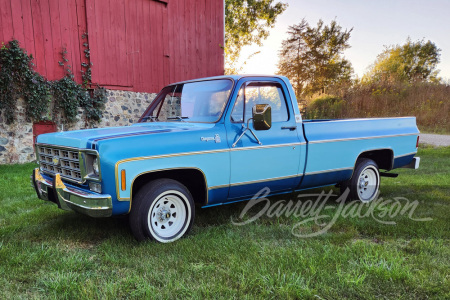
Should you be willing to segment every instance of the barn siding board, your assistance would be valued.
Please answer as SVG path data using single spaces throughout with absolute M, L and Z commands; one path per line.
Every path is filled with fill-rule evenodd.
M 180 1 L 182 2 L 178 2 L 178 7 L 177 5 L 178 11 L 174 13 L 178 13 L 180 22 L 179 23 L 171 22 L 173 24 L 175 32 L 177 37 L 174 43 L 174 47 L 177 54 L 170 62 L 177 70 L 174 76 L 174 82 L 179 81 L 185 77 L 186 71 L 186 60 L 182 59 L 183 55 L 186 51 L 186 36 L 180 29 L 180 24 L 185 24 L 186 16 L 185 5 L 185 1 Z M 168 4 L 172 6 L 172 3 Z
M 183 5 L 183 25 L 179 24 L 177 29 L 181 32 L 183 32 L 182 37 L 183 35 L 183 44 L 179 46 L 184 50 L 180 54 L 179 62 L 182 62 L 184 68 L 183 69 L 182 78 L 187 78 L 189 75 L 188 60 L 185 56 L 186 54 L 189 55 L 189 53 L 187 53 L 188 45 L 188 34 L 187 29 L 189 17 L 189 10 L 186 1 L 182 1 Z M 185 26 L 185 29 L 181 28 L 181 26 Z
M 121 61 L 120 66 L 126 65 L 126 70 L 130 70 L 131 66 L 129 58 L 129 48 L 130 46 L 127 41 L 126 32 L 126 28 L 130 25 L 126 24 L 131 21 L 126 19 L 126 15 L 128 8 L 124 0 L 120 0 L 119 2 L 121 13 L 120 15 L 125 26 L 120 30 L 120 34 L 118 37 L 118 44 L 117 53 Z M 117 70 L 118 78 L 119 82 L 124 81 L 126 86 L 131 86 L 132 81 L 129 75 L 130 72 L 123 72 L 119 69 Z
M 168 53 L 168 47 L 167 39 L 170 37 L 164 35 L 164 32 L 167 32 L 167 27 L 168 22 L 167 17 L 167 3 L 163 3 L 160 5 L 161 17 L 161 31 L 159 35 L 159 40 L 161 44 L 161 66 L 163 71 L 163 75 L 162 79 L 160 83 L 161 87 L 166 85 L 170 83 L 169 62 L 170 57 L 167 57 Z
M 148 60 L 148 65 L 146 69 L 149 73 L 145 73 L 145 82 L 149 82 L 152 89 L 156 89 L 159 84 L 158 83 L 159 72 L 157 64 L 158 46 L 156 42 L 158 30 L 157 26 L 156 17 L 157 12 L 156 11 L 155 3 L 150 1 L 146 1 L 147 11 L 147 17 L 143 17 L 146 21 L 145 31 L 146 43 L 143 53 L 145 53 L 144 61 Z M 156 74 L 156 76 L 149 74 L 150 72 Z M 148 55 L 150 51 L 152 55 Z M 150 77 L 153 76 L 154 78 Z
M 53 56 L 52 33 L 50 13 L 49 0 L 40 0 L 40 8 L 42 19 L 42 28 L 41 28 L 44 39 L 44 44 L 43 48 L 46 58 L 45 67 L 47 71 L 47 77 L 50 81 L 56 79 L 55 74 L 58 68 L 54 66 L 55 62 L 57 65 L 57 61 L 53 61 Z
M 194 25 L 195 31 L 195 36 L 201 36 L 200 25 L 199 27 L 199 22 L 202 11 L 201 10 L 201 0 L 197 1 L 193 1 L 193 2 L 195 6 L 195 12 L 193 12 L 193 16 L 195 27 Z M 195 43 L 194 45 L 195 49 L 195 54 L 194 59 L 197 59 L 198 64 L 197 62 L 195 65 L 196 70 L 196 74 L 198 74 L 201 72 L 202 62 L 201 51 L 200 53 L 201 43 L 202 39 L 194 39 Z
M 132 27 L 132 30 L 136 30 L 137 34 L 129 34 L 134 39 L 135 47 L 133 55 L 134 69 L 134 84 L 138 87 L 143 85 L 143 73 L 138 70 L 142 69 L 143 62 L 142 51 L 144 39 L 138 37 L 143 37 L 143 19 L 142 14 L 137 12 L 143 12 L 144 4 L 140 1 L 136 1 L 136 8 L 134 17 L 137 21 L 135 25 L 137 27 Z
M 91 74 L 93 81 L 96 75 L 97 77 L 100 71 L 100 66 L 93 65 L 97 60 L 97 56 L 101 53 L 101 49 L 97 41 L 98 35 L 96 31 L 97 29 L 96 22 L 96 18 L 92 18 L 88 24 L 87 20 L 91 15 L 95 15 L 95 3 L 93 0 L 80 0 L 85 1 L 86 8 L 86 12 L 85 16 L 86 20 L 85 22 L 86 26 L 86 31 L 88 34 L 86 42 L 88 43 L 91 50 L 90 53 L 89 63 L 93 64 L 91 65 L 93 70 L 95 66 L 96 71 L 95 74 Z M 83 11 L 78 11 L 78 16 L 83 15 Z M 85 53 L 82 51 L 82 61 L 86 58 L 83 54 Z M 81 39 L 80 43 L 82 44 L 85 42 Z M 78 21 L 80 24 L 80 17 L 78 17 Z
M 225 2 L 223 1 L 217 1 L 218 7 L 219 8 L 215 11 L 219 11 L 222 13 L 220 14 L 216 14 L 216 22 L 217 20 L 216 27 L 218 28 L 219 34 L 215 37 L 217 37 L 216 48 L 215 46 L 217 57 L 219 57 L 219 61 L 217 65 L 218 69 L 218 72 L 224 74 L 224 52 L 223 50 L 225 42 L 224 40 L 225 30 L 225 22 L 224 18 L 225 6 L 224 8 Z
M 12 23 L 11 9 L 11 5 L 10 1 L 3 1 L 1 2 L 0 3 L 0 9 L 2 24 L 2 30 L 4 39 L 9 40 L 14 36 L 14 30 L 12 26 L 13 22 Z
M 167 32 L 168 28 L 168 10 L 167 6 L 168 4 L 167 3 L 162 5 L 162 29 L 160 35 L 160 36 L 162 43 L 162 59 L 164 76 L 163 78 L 162 85 L 166 85 L 171 82 L 170 81 L 170 74 L 169 70 L 170 66 L 170 62 L 169 47 L 168 40 L 170 37 L 166 35 L 164 35 L 164 32 Z
M 162 48 L 164 47 L 161 40 L 162 22 L 162 18 L 163 12 L 161 8 L 165 4 L 161 2 L 151 1 L 150 4 L 152 17 L 151 21 L 150 30 L 147 32 L 153 36 L 154 41 L 148 51 L 152 58 L 153 65 L 153 69 L 150 69 L 152 72 L 148 74 L 153 77 L 152 80 L 155 84 L 154 85 L 154 89 L 158 89 L 163 86 L 164 76 Z
M 76 29 L 76 23 L 73 22 L 74 18 L 76 21 L 76 5 L 75 1 L 59 1 L 59 12 L 61 23 L 60 29 L 61 39 L 62 46 L 68 50 L 66 55 L 70 61 L 68 63 L 71 67 L 72 72 L 78 82 L 80 82 L 80 71 L 81 67 L 80 65 L 78 44 L 78 37 Z
M 63 24 L 67 27 L 62 31 L 64 32 L 63 37 L 67 44 L 67 49 L 70 49 L 71 61 L 72 66 L 74 75 L 77 82 L 81 82 L 81 64 L 80 45 L 82 46 L 83 42 L 80 38 L 78 32 L 78 18 L 77 1 L 64 1 L 59 5 L 63 5 L 63 10 L 61 18 L 67 20 L 67 23 Z
M 31 4 L 30 0 L 21 0 L 22 6 L 23 26 L 24 32 L 24 36 L 23 45 L 28 52 L 28 53 L 33 55 L 34 58 L 35 56 L 35 43 L 33 33 L 33 25 L 32 21 Z
M 97 51 L 97 62 L 93 61 L 94 66 L 93 69 L 95 75 L 95 64 L 100 70 L 96 79 L 94 79 L 95 82 L 100 84 L 107 85 L 112 81 L 108 74 L 109 70 L 108 65 L 104 62 L 111 62 L 110 53 L 108 48 L 109 36 L 109 28 L 105 28 L 106 24 L 108 23 L 108 19 L 109 11 L 108 12 L 109 5 L 105 5 L 105 0 L 96 0 L 96 15 L 87 18 L 88 24 L 91 20 L 91 18 L 97 18 L 97 30 L 98 38 L 97 40 L 99 48 L 102 51 Z
M 51 61 L 52 63 L 60 61 L 63 61 L 62 56 L 63 46 L 61 35 L 61 24 L 60 13 L 59 0 L 49 0 L 49 18 L 51 26 L 52 40 L 51 38 L 52 52 L 53 58 Z M 54 71 L 51 79 L 55 79 L 62 78 L 65 73 L 65 69 L 70 69 L 71 64 L 74 62 L 70 60 L 70 55 L 68 49 L 66 49 L 67 53 L 66 57 L 69 61 L 65 63 L 65 67 L 53 68 Z
M 216 16 L 214 22 L 214 26 L 215 36 L 220 36 L 221 32 L 220 28 L 221 24 L 218 18 L 218 16 Z M 221 3 L 215 3 L 216 7 L 216 9 L 219 9 L 221 5 Z
M 97 60 L 92 59 L 93 67 L 92 66 L 93 76 L 93 81 L 100 84 L 108 84 L 106 83 L 112 79 L 108 77 L 108 66 L 103 62 L 107 61 L 111 62 L 109 56 L 109 50 L 105 47 L 108 47 L 107 43 L 109 40 L 109 33 L 108 28 L 103 27 L 107 24 L 107 17 L 108 13 L 106 8 L 105 10 L 104 0 L 96 0 L 95 3 L 95 14 L 87 17 L 88 24 L 94 19 L 96 19 L 96 28 L 92 34 L 95 34 L 97 37 L 97 41 L 98 51 L 95 51 Z
M 118 67 L 120 63 L 120 57 L 118 57 L 116 52 L 117 44 L 116 40 L 117 36 L 116 30 L 120 30 L 117 24 L 117 8 L 112 6 L 112 0 L 103 0 L 104 22 L 101 27 L 106 34 L 104 42 L 105 44 L 105 51 L 106 57 L 100 56 L 101 58 L 100 63 L 105 66 L 106 75 L 99 84 L 105 83 L 111 85 L 120 85 L 117 78 L 117 73 Z M 106 63 L 108 60 L 109 64 Z
M 161 41 L 162 21 L 162 13 L 161 7 L 166 4 L 161 2 L 151 1 L 150 4 L 152 18 L 150 24 L 150 29 L 147 34 L 153 36 L 153 41 L 152 45 L 148 49 L 148 55 L 152 56 L 152 61 L 153 69 L 148 74 L 151 79 L 154 83 L 154 89 L 159 89 L 163 84 L 164 78 L 163 61 L 162 51 L 163 46 Z
M 99 64 L 99 56 L 104 53 L 103 44 L 99 41 L 102 37 L 103 32 L 98 30 L 97 22 L 101 22 L 102 15 L 98 8 L 98 3 L 93 0 L 85 0 L 88 5 L 86 16 L 86 22 L 89 35 L 89 42 L 91 49 L 90 57 L 90 61 L 92 64 L 92 80 L 98 83 L 100 78 L 104 77 L 103 66 Z
M 11 13 L 13 24 L 13 34 L 17 39 L 22 41 L 24 40 L 23 21 L 21 2 L 16 0 L 17 1 L 11 1 Z
M 142 42 L 143 42 L 141 50 L 143 63 L 140 67 L 141 70 L 145 70 L 146 71 L 142 74 L 143 76 L 141 84 L 144 85 L 148 85 L 150 89 L 155 90 L 155 82 L 149 79 L 149 72 L 154 72 L 157 70 L 153 69 L 154 55 L 148 56 L 147 52 L 153 42 L 154 34 L 149 35 L 150 30 L 152 30 L 151 25 L 151 21 L 153 17 L 151 9 L 150 1 L 143 1 L 144 7 L 143 12 L 144 12 L 142 17 L 144 21 L 143 24 L 143 37 Z M 141 89 L 141 86 L 137 87 Z
M 175 32 L 173 24 L 173 22 L 167 22 L 167 30 L 168 34 L 167 38 L 168 42 L 168 54 L 169 56 L 167 60 L 168 64 L 169 72 L 169 78 L 170 82 L 174 82 L 174 73 L 175 75 L 174 65 L 170 63 L 172 58 L 173 60 L 175 56 L 174 39 L 176 39 Z M 170 9 L 172 9 L 174 13 L 177 12 L 176 2 L 170 4 Z M 169 7 L 166 8 L 169 9 Z
M 185 1 L 178 2 L 179 6 L 178 7 L 178 12 L 182 21 L 178 24 L 173 22 L 174 25 L 178 34 L 179 39 L 176 40 L 175 47 L 177 50 L 178 54 L 175 59 L 170 62 L 176 67 L 177 65 L 181 66 L 180 70 L 176 73 L 176 77 L 175 81 L 180 81 L 186 77 L 187 71 L 187 60 L 183 58 L 186 52 L 187 42 L 186 35 L 181 29 L 181 24 L 186 24 L 186 16 Z
M 165 82 L 163 82 L 164 85 L 168 85 L 167 84 L 172 82 L 170 79 L 170 47 L 169 42 L 172 37 L 163 33 L 169 32 L 168 8 L 166 3 L 163 8 L 164 13 L 163 16 L 163 31 L 161 32 L 161 36 L 163 41 L 164 47 L 163 45 L 164 51 L 163 56 L 164 68 L 164 76 Z
M 130 86 L 133 86 L 134 79 L 135 73 L 134 56 L 135 48 L 135 41 L 133 33 L 135 33 L 136 23 L 136 18 L 132 17 L 136 14 L 136 4 L 135 2 L 129 5 L 125 5 L 125 17 L 128 23 L 125 29 L 125 43 L 126 45 L 125 50 L 127 54 L 127 60 L 129 72 L 126 72 L 128 82 Z
M 86 68 L 80 66 L 82 63 L 89 64 L 90 62 L 90 58 L 87 58 L 86 55 L 85 50 L 89 50 L 93 47 L 96 40 L 91 41 L 91 38 L 87 34 L 88 32 L 86 15 L 87 5 L 85 0 L 76 0 L 76 8 L 77 14 L 76 23 L 78 35 L 78 40 L 74 37 L 74 45 L 78 44 L 77 49 L 79 49 L 79 53 L 80 61 L 79 65 L 80 67 L 80 83 L 81 81 L 81 74 L 82 76 L 81 70 L 86 71 Z M 83 45 L 85 44 L 89 45 L 86 47 Z M 89 55 L 92 55 L 92 50 Z M 93 49 L 97 49 L 95 46 Z
M 23 48 L 35 57 L 36 70 L 49 80 L 61 79 L 65 72 L 57 62 L 62 60 L 61 52 L 63 48 L 67 49 L 67 57 L 76 81 L 81 83 L 81 63 L 92 63 L 92 81 L 108 88 L 141 92 L 157 92 L 165 85 L 172 82 L 181 81 L 203 76 L 223 75 L 223 50 L 220 46 L 224 44 L 223 30 L 224 14 L 223 0 L 176 0 L 166 1 L 144 0 L 73 0 L 69 1 L 51 0 L 0 0 L 0 42 L 7 42 L 14 38 L 18 40 Z M 90 58 L 85 58 L 83 42 L 89 44 Z M 85 32 L 89 32 L 87 38 L 82 38 Z
M 44 46 L 44 37 L 42 27 L 42 17 L 40 7 L 40 3 L 36 0 L 30 0 L 31 4 L 33 31 L 35 47 L 35 55 L 34 64 L 36 65 L 36 69 L 39 73 L 45 77 L 47 77 L 46 60 L 47 59 L 45 55 Z
M 192 74 L 186 73 L 186 77 L 193 75 L 193 77 L 196 77 L 196 67 L 194 64 L 194 55 L 195 39 L 191 38 L 195 36 L 195 20 L 194 15 L 195 9 L 194 0 L 188 0 L 186 1 L 188 8 L 187 10 L 188 18 L 187 22 L 188 26 L 187 50 L 188 60 L 188 66 L 191 66 Z
M 204 37 L 204 67 L 204 72 L 208 74 L 209 76 L 210 62 L 210 51 L 211 47 L 210 42 L 210 33 L 211 35 L 210 28 L 212 27 L 206 27 L 203 29 Z M 205 1 L 204 14 L 204 23 L 209 24 L 211 24 L 210 15 L 210 3 L 209 1 Z
M 207 65 L 205 60 L 206 48 L 205 28 L 204 23 L 205 25 L 205 4 L 204 0 L 199 0 L 197 3 L 197 11 L 198 11 L 196 15 L 197 19 L 196 27 L 197 31 L 197 36 L 201 37 L 195 40 L 199 42 L 198 43 L 196 56 L 199 58 L 199 62 L 197 62 L 199 69 L 198 74 L 206 74 Z

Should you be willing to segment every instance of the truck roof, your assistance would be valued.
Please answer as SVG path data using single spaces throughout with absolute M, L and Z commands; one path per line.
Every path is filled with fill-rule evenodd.
M 189 80 L 178 82 L 172 83 L 168 85 L 172 85 L 184 83 L 202 81 L 208 80 L 227 79 L 232 79 L 233 81 L 237 81 L 243 78 L 250 77 L 261 77 L 274 78 L 278 78 L 286 82 L 289 82 L 287 78 L 284 76 L 275 75 L 253 74 L 244 74 L 246 75 L 240 74 L 242 75 L 225 75 L 209 77 L 200 78 Z

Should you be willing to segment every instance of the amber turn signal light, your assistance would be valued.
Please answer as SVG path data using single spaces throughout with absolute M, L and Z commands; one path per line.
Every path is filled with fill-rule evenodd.
M 124 191 L 126 190 L 126 172 L 123 168 L 121 171 L 121 190 Z

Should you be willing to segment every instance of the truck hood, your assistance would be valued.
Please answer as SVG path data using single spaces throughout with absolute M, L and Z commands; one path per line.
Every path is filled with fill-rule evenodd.
M 54 145 L 77 148 L 82 148 L 92 149 L 96 143 L 102 140 L 121 138 L 132 136 L 150 134 L 159 134 L 172 132 L 189 131 L 206 130 L 212 128 L 215 124 L 205 123 L 170 122 L 153 122 L 151 123 L 140 123 L 130 126 L 116 127 L 89 129 L 70 131 L 51 133 L 39 135 L 37 139 L 37 143 Z

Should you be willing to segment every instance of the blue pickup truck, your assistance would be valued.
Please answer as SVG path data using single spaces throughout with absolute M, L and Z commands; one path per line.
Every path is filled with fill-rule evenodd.
M 131 126 L 61 132 L 41 135 L 37 138 L 36 153 L 39 166 L 32 174 L 32 182 L 39 198 L 57 204 L 59 208 L 78 212 L 94 217 L 104 217 L 129 214 L 130 227 L 137 240 L 151 239 L 160 242 L 171 242 L 187 234 L 193 224 L 196 207 L 209 207 L 250 199 L 263 188 L 268 187 L 272 195 L 337 184 L 342 190 L 349 189 L 349 198 L 369 203 L 379 195 L 380 175 L 394 176 L 386 171 L 401 167 L 418 168 L 420 159 L 416 157 L 419 135 L 414 117 L 334 120 L 302 120 L 293 89 L 287 78 L 280 76 L 221 76 L 175 83 L 163 88 L 136 124 Z

